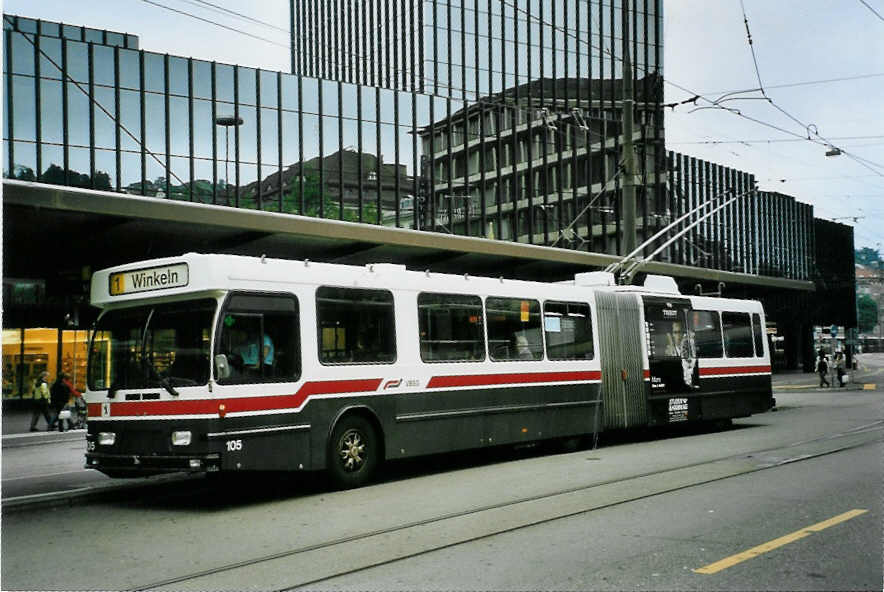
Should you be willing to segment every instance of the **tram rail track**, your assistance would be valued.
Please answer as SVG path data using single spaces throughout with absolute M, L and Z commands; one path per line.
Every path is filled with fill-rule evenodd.
M 155 590 L 218 589 L 232 587 L 227 578 L 234 576 L 239 581 L 248 581 L 251 587 L 278 590 L 291 590 L 341 576 L 481 539 L 683 489 L 881 442 L 884 434 L 884 419 L 839 433 L 826 435 L 772 449 L 762 449 L 676 467 L 564 489 L 440 515 L 306 545 L 130 587 L 130 591 Z

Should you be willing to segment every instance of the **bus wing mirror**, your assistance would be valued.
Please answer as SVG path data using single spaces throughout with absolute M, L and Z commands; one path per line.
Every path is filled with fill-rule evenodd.
M 216 379 L 224 379 L 228 378 L 231 374 L 231 372 L 227 357 L 225 354 L 219 354 L 215 356 L 215 371 Z

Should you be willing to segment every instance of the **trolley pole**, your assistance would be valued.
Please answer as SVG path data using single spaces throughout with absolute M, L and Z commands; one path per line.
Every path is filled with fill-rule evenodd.
M 623 163 L 624 179 L 622 193 L 623 231 L 623 239 L 622 243 L 623 253 L 630 253 L 635 249 L 637 240 L 636 216 L 635 168 L 633 139 L 634 119 L 634 107 L 633 72 L 630 55 L 630 38 L 629 11 L 628 2 L 622 1 L 622 39 L 623 67 L 622 78 L 623 82 L 621 103 L 622 109 L 623 141 Z

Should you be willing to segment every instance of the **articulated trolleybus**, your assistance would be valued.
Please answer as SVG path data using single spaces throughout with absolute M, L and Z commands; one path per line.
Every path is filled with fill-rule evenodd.
M 759 302 L 681 295 L 671 278 L 650 275 L 643 286 L 615 286 L 611 273 L 582 273 L 569 282 L 547 283 L 409 271 L 399 264 L 376 264 L 363 267 L 236 256 L 187 253 L 183 256 L 129 264 L 97 272 L 92 279 L 91 303 L 103 310 L 94 329 L 88 364 L 88 404 L 87 465 L 116 478 L 172 472 L 327 470 L 339 487 L 364 484 L 383 460 L 483 447 L 576 437 L 606 430 L 686 422 L 727 420 L 766 411 L 774 405 L 764 313 Z

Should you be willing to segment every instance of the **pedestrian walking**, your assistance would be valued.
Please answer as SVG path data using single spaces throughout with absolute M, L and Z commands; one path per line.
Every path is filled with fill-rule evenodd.
M 828 364 L 825 354 L 821 353 L 820 354 L 817 360 L 816 369 L 819 375 L 820 379 L 820 387 L 829 387 L 830 384 L 826 377 L 829 371 Z
M 71 416 L 75 398 L 83 396 L 74 387 L 71 381 L 71 376 L 68 372 L 63 372 L 51 387 L 50 392 L 51 405 L 56 414 L 53 424 L 50 429 L 56 424 L 59 431 L 63 432 L 72 427 Z
M 38 431 L 37 424 L 40 416 L 42 415 L 46 422 L 48 430 L 52 423 L 52 417 L 50 411 L 50 389 L 48 383 L 49 372 L 43 371 L 35 381 L 33 393 L 33 409 L 30 427 L 30 432 Z
M 844 379 L 846 372 L 845 368 L 846 364 L 844 357 L 842 352 L 837 352 L 835 355 L 834 363 L 837 377 L 840 388 L 845 386 Z

